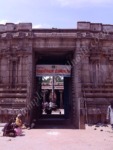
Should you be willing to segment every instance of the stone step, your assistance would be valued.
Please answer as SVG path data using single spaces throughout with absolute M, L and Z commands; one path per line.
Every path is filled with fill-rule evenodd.
M 40 126 L 41 127 L 54 126 L 59 125 L 61 126 L 64 125 L 62 126 L 67 125 L 69 124 L 69 120 L 68 119 L 58 118 L 49 118 L 45 119 L 39 119 L 38 124 L 37 122 L 37 127 Z
M 56 115 L 58 114 L 52 114 L 48 115 L 50 114 L 44 114 L 46 115 L 42 115 L 41 118 L 42 119 L 49 119 L 47 118 L 56 119 L 60 119 L 58 118 L 63 119 L 64 119 L 65 116 L 61 114 Z

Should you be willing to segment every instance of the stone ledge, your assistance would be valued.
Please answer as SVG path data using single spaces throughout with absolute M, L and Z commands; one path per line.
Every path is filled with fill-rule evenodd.
M 31 31 L 32 29 L 32 23 L 21 23 L 17 24 L 11 23 L 6 23 L 5 25 L 1 24 L 0 25 L 0 32 L 4 32 L 15 31 L 26 30 Z
M 81 30 L 85 30 L 96 31 L 102 31 L 106 33 L 106 34 L 110 32 L 113 32 L 113 25 L 104 24 L 100 23 L 96 23 L 84 22 L 77 22 L 77 29 Z

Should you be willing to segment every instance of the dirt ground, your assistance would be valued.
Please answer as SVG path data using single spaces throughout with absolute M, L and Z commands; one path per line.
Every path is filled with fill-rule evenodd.
M 33 129 L 29 130 L 25 129 L 23 131 L 23 136 L 19 136 L 14 138 L 7 137 L 3 137 L 2 134 L 2 130 L 1 132 L 2 127 L 0 127 L 0 150 L 113 150 L 113 132 L 110 126 L 106 127 L 101 127 L 103 126 L 98 127 L 92 126 L 87 126 L 86 124 L 86 128 L 85 130 L 67 129 L 59 129 L 56 127 L 49 129 Z

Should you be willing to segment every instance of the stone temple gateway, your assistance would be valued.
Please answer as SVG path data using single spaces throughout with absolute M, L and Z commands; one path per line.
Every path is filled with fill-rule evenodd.
M 0 122 L 3 122 L 7 120 L 9 116 L 14 115 L 21 109 L 26 109 L 30 105 L 32 101 L 34 96 L 37 92 L 37 98 L 40 99 L 40 92 L 41 78 L 36 77 L 36 65 L 71 65 L 71 76 L 68 78 L 64 77 L 64 93 L 65 111 L 64 120 L 69 123 L 73 125 L 73 127 L 77 129 L 84 128 L 86 123 L 92 123 L 105 122 L 106 112 L 107 107 L 113 98 L 113 25 L 108 25 L 99 23 L 81 22 L 77 22 L 77 29 L 59 29 L 55 28 L 49 29 L 33 29 L 31 23 L 18 23 L 20 24 L 7 23 L 4 25 L 0 24 Z M 41 116 L 37 115 L 37 120 L 39 120 Z

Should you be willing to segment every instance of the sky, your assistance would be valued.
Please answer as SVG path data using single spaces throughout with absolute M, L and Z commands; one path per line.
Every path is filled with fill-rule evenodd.
M 77 22 L 82 21 L 86 21 L 95 23 L 112 24 L 113 24 L 113 0 L 0 0 L 0 24 L 4 24 L 7 22 L 17 23 L 22 22 L 30 22 L 33 24 L 33 28 L 76 28 L 77 24 Z

